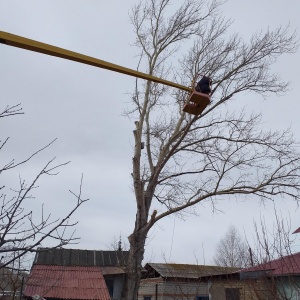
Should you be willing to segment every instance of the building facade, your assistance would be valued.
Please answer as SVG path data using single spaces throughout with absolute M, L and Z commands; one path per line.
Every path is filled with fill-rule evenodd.
M 103 300 L 121 300 L 125 276 L 125 271 L 128 254 L 128 251 L 112 251 L 90 250 L 68 249 L 49 249 L 45 248 L 39 250 L 36 255 L 30 274 L 24 289 L 24 297 L 31 299 L 36 295 L 43 298 L 50 299 Z

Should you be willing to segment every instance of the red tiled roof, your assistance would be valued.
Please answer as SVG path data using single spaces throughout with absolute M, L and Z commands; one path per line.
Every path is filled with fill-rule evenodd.
M 256 266 L 241 270 L 241 272 L 246 272 L 265 271 L 269 274 L 275 276 L 284 276 L 291 275 L 300 274 L 300 252 L 293 254 L 276 259 L 263 264 L 258 265 Z
M 33 265 L 31 272 L 25 286 L 24 293 L 25 296 L 30 297 L 34 295 L 38 295 L 47 298 L 71 299 L 90 300 L 109 300 L 110 298 L 103 275 L 99 267 L 65 266 L 37 265 Z

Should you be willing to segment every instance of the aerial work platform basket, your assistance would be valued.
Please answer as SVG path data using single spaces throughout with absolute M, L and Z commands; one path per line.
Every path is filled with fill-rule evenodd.
M 184 106 L 183 111 L 190 114 L 196 115 L 200 115 L 210 102 L 210 96 L 206 94 L 198 92 L 195 89 L 191 94 L 186 103 Z

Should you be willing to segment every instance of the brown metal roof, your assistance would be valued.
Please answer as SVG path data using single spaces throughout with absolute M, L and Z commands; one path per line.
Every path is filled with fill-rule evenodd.
M 240 269 L 235 268 L 223 267 L 215 266 L 199 265 L 179 264 L 157 263 L 149 263 L 144 267 L 147 271 L 143 277 L 155 277 L 152 271 L 156 271 L 156 276 L 160 276 L 165 278 L 169 277 L 176 278 L 182 278 L 197 279 L 201 277 L 204 277 L 216 275 L 223 275 L 230 274 Z
M 92 300 L 110 300 L 110 298 L 103 275 L 99 267 L 65 266 L 37 265 L 33 265 L 30 275 L 25 285 L 24 294 L 27 297 L 31 297 L 34 295 L 38 295 L 46 298 Z
M 124 268 L 116 267 L 99 267 L 99 268 L 101 271 L 103 275 L 114 275 L 125 274 L 125 270 Z

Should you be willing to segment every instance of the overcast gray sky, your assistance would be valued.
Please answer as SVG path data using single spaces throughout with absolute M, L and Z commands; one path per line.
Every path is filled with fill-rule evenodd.
M 59 176 L 47 178 L 41 181 L 32 205 L 36 207 L 37 203 L 45 203 L 45 208 L 55 216 L 62 215 L 73 204 L 68 189 L 77 191 L 82 173 L 84 174 L 84 196 L 91 199 L 73 218 L 79 221 L 76 234 L 82 238 L 76 248 L 89 249 L 106 249 L 114 237 L 127 237 L 134 227 L 135 204 L 130 181 L 134 123 L 121 115 L 129 100 L 127 93 L 133 90 L 135 80 L 131 77 L 65 60 L 7 46 L 0 44 L 1 105 L 21 103 L 26 115 L 2 119 L 0 128 L 1 138 L 11 137 L 9 144 L 1 154 L 1 164 L 10 158 L 23 159 L 55 138 L 55 144 L 18 171 L 7 175 L 1 179 L 13 186 L 17 186 L 19 176 L 30 179 L 47 161 L 55 156 L 58 162 L 72 161 L 70 165 L 62 169 Z M 137 49 L 131 46 L 134 36 L 129 20 L 128 13 L 135 0 L 87 0 L 22 0 L 0 0 L 0 30 L 30 38 L 95 57 L 134 69 L 137 65 Z M 295 204 L 289 199 L 263 205 L 256 200 L 248 202 L 233 199 L 218 204 L 219 212 L 213 212 L 209 203 L 198 207 L 198 217 L 192 216 L 183 221 L 173 216 L 159 222 L 150 233 L 145 261 L 161 262 L 165 260 L 180 263 L 210 263 L 216 244 L 231 224 L 236 226 L 251 239 L 254 220 L 258 221 L 262 217 L 271 228 L 274 217 L 274 204 L 278 213 L 290 219 L 293 230 L 300 226 L 299 213 Z M 299 97 L 300 93 L 300 52 L 293 55 L 283 56 L 274 67 L 274 71 L 280 73 L 282 77 L 291 82 L 290 91 L 282 97 L 273 96 L 265 100 L 255 95 L 236 100 L 238 106 L 247 105 L 249 110 L 262 111 L 265 128 L 282 129 L 290 126 L 296 137 L 300 141 Z M 233 19 L 232 32 L 238 32 L 247 40 L 254 31 L 288 24 L 297 31 L 300 27 L 300 0 L 229 0 L 223 7 L 223 16 Z M 296 242 L 295 250 L 300 250 L 299 236 Z

